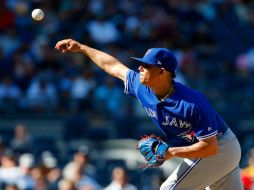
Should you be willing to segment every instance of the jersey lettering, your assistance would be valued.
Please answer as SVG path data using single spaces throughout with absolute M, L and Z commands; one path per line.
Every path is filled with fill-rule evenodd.
M 173 126 L 178 127 L 177 121 L 176 118 L 173 118 L 169 125 Z M 167 117 L 167 116 L 166 115 L 166 117 Z
M 162 125 L 167 126 L 173 126 L 179 128 L 191 128 L 191 123 L 189 123 L 180 119 L 175 118 L 175 116 L 170 122 L 170 116 L 166 116 L 165 119 L 165 120 L 166 121 L 162 122 Z
M 150 117 L 155 118 L 157 118 L 157 115 L 155 111 L 150 108 L 144 107 L 144 108 Z
M 162 122 L 162 125 L 166 126 L 167 125 L 173 125 L 171 124 L 172 120 L 170 123 L 169 118 L 169 116 L 166 116 L 165 121 L 166 122 Z

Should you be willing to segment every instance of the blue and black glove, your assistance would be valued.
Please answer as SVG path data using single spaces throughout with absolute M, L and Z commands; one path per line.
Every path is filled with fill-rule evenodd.
M 152 135 L 150 136 L 146 136 L 141 139 L 138 143 L 137 148 L 144 157 L 145 158 L 147 162 L 144 166 L 144 168 L 157 167 L 161 166 L 165 161 L 165 156 L 167 151 L 169 147 L 167 144 L 158 137 L 154 136 L 156 135 Z

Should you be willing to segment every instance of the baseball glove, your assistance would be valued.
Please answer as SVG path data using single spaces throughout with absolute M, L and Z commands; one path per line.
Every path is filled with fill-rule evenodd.
M 147 162 L 142 168 L 146 169 L 147 168 L 152 168 L 161 166 L 165 161 L 165 156 L 167 151 L 169 147 L 167 144 L 158 137 L 154 135 L 149 135 L 151 136 L 144 136 L 138 143 L 137 148 L 144 157 Z

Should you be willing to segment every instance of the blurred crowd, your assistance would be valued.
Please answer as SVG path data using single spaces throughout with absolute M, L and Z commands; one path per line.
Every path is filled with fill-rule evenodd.
M 139 173 L 132 171 L 122 163 L 113 163 L 101 169 L 98 166 L 98 162 L 103 158 L 99 155 L 97 155 L 94 164 L 91 163 L 91 149 L 85 144 L 81 144 L 72 150 L 68 150 L 69 153 L 65 157 L 53 151 L 41 149 L 37 151 L 39 146 L 36 142 L 34 138 L 27 129 L 26 125 L 20 123 L 15 126 L 13 135 L 7 143 L 0 139 L 0 189 L 3 190 L 103 190 L 135 190 L 139 189 L 146 190 L 157 190 L 164 179 L 163 173 L 153 173 L 151 182 L 146 181 L 149 179 L 146 175 L 145 183 L 147 184 L 141 186 L 141 175 L 135 181 L 135 185 L 129 182 L 130 178 L 129 173 L 137 175 Z M 67 149 L 68 146 L 64 148 Z
M 136 121 L 145 117 L 135 101 L 125 96 L 123 92 L 123 84 L 107 75 L 93 64 L 83 54 L 61 54 L 53 49 L 57 41 L 66 38 L 72 38 L 113 55 L 132 69 L 137 69 L 136 63 L 131 61 L 130 56 L 142 56 L 147 49 L 153 47 L 166 47 L 172 50 L 176 55 L 179 63 L 176 80 L 198 89 L 207 95 L 209 99 L 239 137 L 243 152 L 242 167 L 249 165 L 248 151 L 254 146 L 254 141 L 251 135 L 253 131 L 254 97 L 254 80 L 252 76 L 254 68 L 254 40 L 253 36 L 254 28 L 254 3 L 250 0 L 97 0 L 4 0 L 0 0 L 0 117 L 7 117 L 64 117 L 72 115 L 73 119 L 66 122 L 66 126 L 72 126 L 76 130 L 68 129 L 65 135 L 75 137 L 83 136 L 82 121 L 87 118 L 86 124 L 92 127 L 88 136 L 105 135 L 105 128 L 110 129 L 110 134 L 107 138 L 113 137 L 119 138 L 128 136 L 132 130 L 136 130 Z M 33 174 L 33 180 L 30 184 L 44 185 L 45 179 L 39 176 L 43 175 L 58 181 L 61 172 L 57 167 L 52 170 L 52 174 L 48 171 L 42 175 L 38 170 L 29 170 L 27 166 L 34 164 L 33 155 L 25 155 L 14 161 L 11 151 L 7 151 L 1 162 L 1 170 L 6 165 L 15 168 L 11 173 L 15 175 L 21 175 L 28 180 Z M 31 11 L 35 8 L 41 8 L 45 14 L 44 20 L 37 22 L 31 19 Z M 67 185 L 71 190 L 80 187 L 67 180 L 57 184 L 64 190 Z M 14 140 L 9 144 L 13 150 L 18 142 Z M 75 176 L 81 175 L 81 168 L 76 168 Z M 138 138 L 137 133 L 133 133 L 131 137 Z M 253 177 L 253 172 L 244 172 Z M 133 126 L 130 130 L 122 126 Z M 15 171 L 18 167 L 23 175 Z M 11 186 L 7 189 L 23 188 Z M 112 128 L 112 122 L 118 127 Z M 28 144 L 33 145 L 28 137 Z
M 54 1 L 44 0 L 34 0 L 30 1 L 22 0 L 1 0 L 0 45 L 0 110 L 2 114 L 29 113 L 63 114 L 73 111 L 98 111 L 105 110 L 115 117 L 125 117 L 131 115 L 133 106 L 124 105 L 124 98 L 121 84 L 109 77 L 80 54 L 62 55 L 53 49 L 57 41 L 66 38 L 73 38 L 81 42 L 102 50 L 111 54 L 133 69 L 137 67 L 135 63 L 131 62 L 130 56 L 142 56 L 149 47 L 167 47 L 176 53 L 179 63 L 177 75 L 179 80 L 203 91 L 214 101 L 219 110 L 228 118 L 236 114 L 241 118 L 253 111 L 253 98 L 251 97 L 253 64 L 253 40 L 252 35 L 254 18 L 252 9 L 253 5 L 252 1 L 229 1 L 201 0 L 197 1 L 185 0 L 181 1 L 167 0 L 134 1 L 130 0 L 96 0 L 84 2 L 80 0 L 58 0 Z M 31 19 L 31 10 L 39 7 L 45 11 L 45 19 L 41 22 L 37 22 Z M 238 110 L 238 105 L 230 103 L 237 101 L 243 108 Z M 247 103 L 244 99 L 248 99 Z

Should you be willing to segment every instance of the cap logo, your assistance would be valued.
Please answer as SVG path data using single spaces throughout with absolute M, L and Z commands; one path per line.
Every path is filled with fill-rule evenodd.
M 162 64 L 159 60 L 157 63 L 158 65 L 162 65 Z
M 149 53 L 150 55 L 150 53 L 152 50 L 153 49 L 148 49 L 146 53 L 145 54 L 146 57 Z

